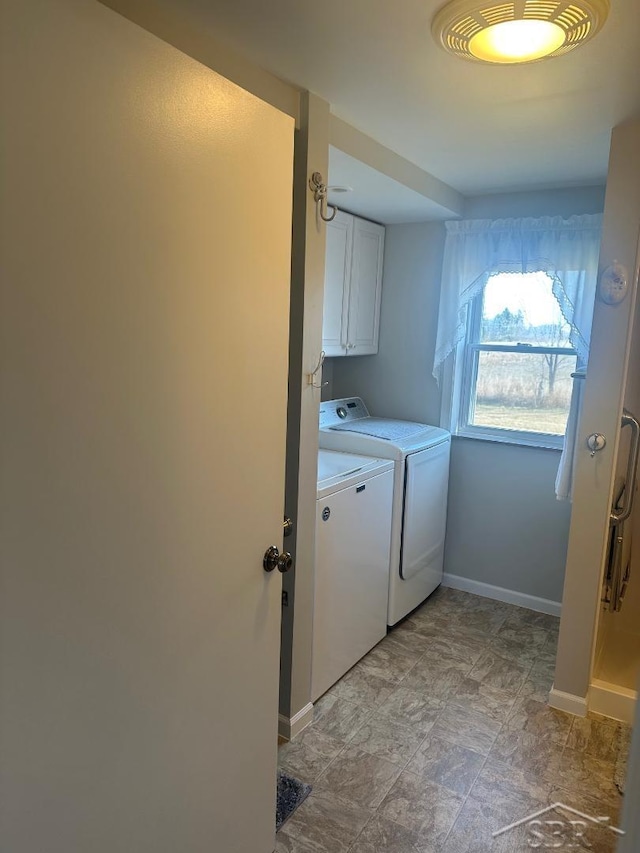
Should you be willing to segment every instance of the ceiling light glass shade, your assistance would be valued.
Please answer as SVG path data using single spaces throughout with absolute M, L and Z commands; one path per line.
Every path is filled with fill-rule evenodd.
M 469 50 L 475 58 L 489 62 L 507 63 L 529 62 L 550 55 L 559 49 L 565 42 L 565 31 L 557 25 L 548 21 L 529 20 L 523 21 L 516 20 L 495 24 L 480 31 L 469 40 Z
M 433 17 L 432 32 L 437 43 L 449 52 L 466 59 L 497 64 L 509 64 L 529 62 L 566 53 L 593 37 L 603 26 L 610 8 L 610 0 L 514 0 L 492 4 L 479 0 L 451 0 Z

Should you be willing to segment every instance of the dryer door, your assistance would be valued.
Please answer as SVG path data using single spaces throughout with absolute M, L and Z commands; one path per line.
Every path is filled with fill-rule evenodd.
M 407 456 L 400 572 L 402 578 L 406 580 L 426 570 L 438 576 L 436 586 L 442 579 L 447 503 L 450 446 L 450 439 L 435 446 Z

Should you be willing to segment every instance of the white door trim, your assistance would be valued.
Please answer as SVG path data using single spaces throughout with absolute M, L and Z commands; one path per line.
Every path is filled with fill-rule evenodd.
M 292 740 L 313 722 L 313 704 L 309 703 L 293 716 L 289 718 L 279 713 L 278 722 L 278 734 L 287 739 Z
M 588 706 L 588 702 L 587 697 L 582 697 L 567 693 L 557 690 L 554 685 L 551 690 L 549 696 L 549 705 L 555 709 L 560 710 L 582 717 L 587 716 Z

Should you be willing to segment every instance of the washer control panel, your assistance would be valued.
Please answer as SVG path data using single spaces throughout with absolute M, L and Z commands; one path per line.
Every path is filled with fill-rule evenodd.
M 337 424 L 368 417 L 369 413 L 364 403 L 360 398 L 355 397 L 322 402 L 320 407 L 319 424 L 320 428 L 329 428 Z

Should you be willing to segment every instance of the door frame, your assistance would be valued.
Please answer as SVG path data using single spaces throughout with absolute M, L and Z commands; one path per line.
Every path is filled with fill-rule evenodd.
M 638 236 L 640 228 L 640 181 L 632 179 L 640 141 L 640 118 L 616 127 L 612 135 L 605 203 L 599 269 L 600 273 L 617 259 L 628 268 L 631 281 L 626 299 L 618 305 L 607 305 L 596 296 L 593 321 L 590 352 L 576 455 L 573 504 L 568 547 L 555 681 L 549 699 L 551 706 L 584 716 L 588 709 L 588 695 L 594 659 L 600 600 L 620 435 L 620 423 L 627 380 L 629 354 L 635 313 L 638 272 Z M 587 436 L 595 432 L 605 434 L 607 446 L 592 457 L 586 443 Z

